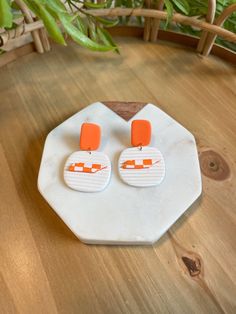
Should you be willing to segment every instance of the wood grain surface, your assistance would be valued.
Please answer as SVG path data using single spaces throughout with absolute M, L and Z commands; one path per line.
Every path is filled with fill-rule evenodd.
M 43 55 L 33 53 L 0 68 L 0 185 L 0 264 L 1 268 L 0 285 L 0 313 L 193 313 L 236 313 L 236 307 L 236 140 L 236 69 L 214 57 L 200 58 L 192 51 L 174 45 L 145 43 L 138 39 L 123 38 L 117 40 L 121 47 L 121 56 L 112 53 L 102 54 L 89 52 L 71 43 L 68 48 L 55 46 L 52 51 Z M 94 101 L 107 101 L 118 100 L 122 103 L 108 103 L 111 108 L 128 119 L 147 102 L 156 104 L 192 132 L 196 137 L 200 158 L 203 182 L 203 193 L 201 199 L 191 207 L 155 245 L 143 247 L 127 246 L 107 246 L 85 245 L 75 237 L 39 194 L 36 183 L 43 146 L 47 133 L 70 116 Z

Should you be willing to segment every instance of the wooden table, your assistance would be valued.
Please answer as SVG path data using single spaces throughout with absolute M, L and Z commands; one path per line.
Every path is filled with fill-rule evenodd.
M 91 53 L 71 43 L 68 48 L 55 46 L 52 52 L 43 55 L 31 54 L 0 69 L 0 165 L 1 173 L 0 234 L 1 242 L 0 313 L 139 313 L 236 313 L 236 115 L 236 69 L 217 58 L 200 59 L 195 52 L 174 45 L 145 43 L 141 40 L 127 38 L 118 40 L 121 47 L 121 55 Z M 203 192 L 201 200 L 191 207 L 155 245 L 143 247 L 101 246 L 91 246 L 80 243 L 39 194 L 36 184 L 43 144 L 47 133 L 57 125 L 82 108 L 97 100 L 111 100 L 149 102 L 156 104 L 192 132 L 197 140 L 203 176 Z M 109 103 L 111 107 L 127 118 L 133 115 L 143 105 L 135 103 L 122 105 Z

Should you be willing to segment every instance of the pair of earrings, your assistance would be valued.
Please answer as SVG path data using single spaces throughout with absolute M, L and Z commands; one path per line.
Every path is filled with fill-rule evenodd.
M 80 151 L 72 153 L 67 160 L 64 169 L 64 180 L 69 187 L 75 190 L 85 192 L 96 192 L 101 191 L 106 188 L 109 183 L 111 174 L 111 163 L 107 155 L 102 152 L 95 151 L 99 148 L 101 139 L 101 131 L 100 126 L 92 123 L 83 123 L 81 128 L 80 141 Z M 120 156 L 118 164 L 120 177 L 126 184 L 137 187 L 148 187 L 160 184 L 164 177 L 165 173 L 165 165 L 163 157 L 161 153 L 157 148 L 148 146 L 151 140 L 151 125 L 149 121 L 145 120 L 133 120 L 131 127 L 131 143 L 133 147 L 125 149 Z

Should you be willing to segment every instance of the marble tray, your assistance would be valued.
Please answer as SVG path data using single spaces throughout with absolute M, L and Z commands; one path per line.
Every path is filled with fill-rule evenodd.
M 54 129 L 48 134 L 45 144 L 38 179 L 38 189 L 45 199 L 71 230 L 80 240 L 86 243 L 109 244 L 151 244 L 158 240 L 170 227 L 190 206 L 200 195 L 202 190 L 201 177 L 198 156 L 194 136 L 181 125 L 157 107 L 151 104 L 147 105 L 127 122 L 103 104 L 98 102 L 91 105 L 77 113 Z M 108 155 L 112 164 L 112 173 L 109 186 L 103 192 L 93 193 L 83 193 L 72 190 L 65 185 L 63 178 L 63 170 L 65 161 L 72 152 L 79 150 L 79 139 L 80 127 L 83 122 L 93 122 L 101 125 L 102 131 L 102 143 L 100 150 Z M 126 185 L 120 178 L 118 172 L 118 162 L 121 151 L 130 146 L 130 124 L 133 119 L 148 119 L 152 124 L 152 139 L 151 146 L 157 147 L 163 154 L 166 165 L 166 173 L 163 182 L 158 186 L 146 188 L 137 188 Z

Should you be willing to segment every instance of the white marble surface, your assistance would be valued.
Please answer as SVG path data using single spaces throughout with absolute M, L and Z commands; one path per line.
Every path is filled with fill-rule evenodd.
M 95 103 L 77 113 L 50 132 L 46 140 L 38 178 L 38 186 L 40 193 L 72 231 L 80 240 L 87 243 L 130 244 L 150 244 L 158 240 L 169 228 L 189 207 L 200 195 L 202 190 L 201 177 L 195 139 L 191 133 L 165 113 L 152 104 L 147 105 L 128 122 L 124 120 L 101 103 Z M 63 171 L 65 162 L 71 153 L 78 150 L 78 144 L 80 128 L 83 122 L 90 122 L 99 124 L 102 128 L 102 143 L 100 149 L 110 158 L 112 165 L 112 173 L 110 183 L 104 191 L 96 193 L 86 193 L 75 191 L 67 187 L 63 179 Z M 122 181 L 118 172 L 118 160 L 121 153 L 124 149 L 130 146 L 130 127 L 132 119 L 148 119 L 152 124 L 152 141 L 150 145 L 159 149 L 164 157 L 166 168 L 165 178 L 159 186 L 146 188 L 137 188 L 129 186 Z

